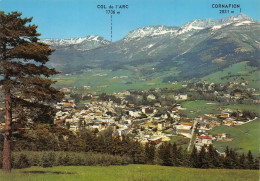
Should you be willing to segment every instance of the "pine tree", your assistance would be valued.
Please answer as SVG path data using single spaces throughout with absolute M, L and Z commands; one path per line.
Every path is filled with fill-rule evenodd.
M 247 155 L 247 159 L 248 167 L 249 169 L 253 169 L 254 167 L 254 163 L 255 165 L 254 161 L 253 154 L 252 156 L 251 150 L 249 150 Z
M 191 167 L 190 156 L 190 151 L 189 153 L 187 149 L 183 149 L 182 156 L 182 165 L 180 166 L 187 167 Z
M 208 164 L 206 151 L 205 146 L 202 146 L 202 147 L 198 155 L 198 167 L 201 168 L 209 168 Z
M 246 158 L 243 152 L 241 156 L 240 154 L 239 161 L 239 165 L 240 163 L 239 168 L 242 169 L 246 169 L 247 167 L 246 160 Z
M 145 162 L 148 164 L 152 164 L 154 163 L 155 153 L 155 146 L 152 144 L 146 143 L 145 146 Z
M 127 155 L 129 151 L 130 141 L 131 141 L 127 136 L 123 135 L 122 135 L 122 139 L 120 141 L 120 154 L 121 156 L 126 155 Z
M 227 158 L 228 157 L 230 156 L 230 151 L 228 145 L 225 150 L 225 154 Z
M 48 104 L 52 100 L 59 100 L 64 95 L 51 86 L 54 82 L 49 77 L 58 73 L 60 73 L 54 69 L 50 69 L 44 64 L 49 61 L 49 56 L 54 51 L 48 47 L 50 46 L 40 42 L 38 37 L 41 35 L 37 31 L 37 25 L 31 25 L 32 18 L 21 18 L 22 13 L 14 12 L 6 14 L 2 11 L 0 11 L 0 70 L 2 79 L 1 83 L 5 98 L 5 130 L 3 156 L 3 171 L 7 172 L 11 172 L 11 150 L 10 146 L 12 129 L 11 126 L 13 118 L 12 115 L 14 111 L 26 113 L 31 112 L 27 110 L 48 110 L 49 113 L 52 109 Z
M 162 165 L 167 166 L 172 166 L 171 150 L 171 145 L 167 143 L 164 143 L 160 145 L 158 152 L 158 157 L 161 159 Z
M 177 160 L 178 154 L 178 150 L 177 145 L 174 141 L 174 144 L 172 145 L 171 154 L 172 152 L 171 159 L 172 157 L 172 162 L 173 166 L 178 166 Z
M 223 164 L 224 168 L 232 168 L 232 165 L 230 155 L 230 151 L 228 145 L 225 150 L 225 156 Z
M 209 168 L 213 168 L 218 167 L 220 166 L 220 162 L 218 153 L 217 153 L 215 148 L 214 148 L 212 144 L 210 144 L 208 148 L 208 152 L 207 153 Z
M 195 146 L 195 144 L 191 153 L 190 158 L 191 166 L 195 168 L 198 168 L 198 157 L 197 148 Z
M 134 165 L 135 164 L 141 164 L 145 163 L 145 158 L 144 149 L 141 143 L 137 141 L 131 146 L 133 146 L 131 150 L 131 156 L 133 160 Z
M 254 169 L 259 170 L 260 162 L 260 158 L 259 157 L 255 158 L 255 160 Z
M 182 166 L 183 164 L 183 148 L 180 146 L 177 151 L 177 166 Z
M 237 154 L 234 150 L 230 149 L 230 155 L 231 167 L 229 168 L 234 169 L 238 169 L 240 164 L 239 163 L 238 155 Z

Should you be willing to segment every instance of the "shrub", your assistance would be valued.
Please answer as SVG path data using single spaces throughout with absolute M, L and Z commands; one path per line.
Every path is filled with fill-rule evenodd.
M 55 159 L 55 153 L 53 152 L 43 152 L 41 159 L 41 166 L 44 167 L 52 167 L 54 165 Z
M 74 164 L 70 163 L 73 161 L 70 160 L 70 156 L 68 156 L 72 153 L 68 152 L 69 153 L 63 152 L 59 152 L 58 160 L 57 165 L 67 166 L 72 165 Z
M 24 153 L 16 153 L 12 155 L 12 167 L 15 168 L 21 169 L 22 168 L 26 168 L 31 166 L 28 158 L 26 154 Z
M 123 165 L 130 164 L 132 163 L 132 159 L 130 157 L 126 156 L 113 155 L 101 153 L 87 152 L 62 152 L 58 151 L 56 152 L 48 151 L 44 152 L 30 151 L 22 151 L 20 152 L 12 152 L 12 168 L 17 168 L 17 169 L 30 167 L 31 166 L 40 166 L 44 167 L 61 166 L 90 166 L 99 165 L 103 166 L 116 165 Z M 2 168 L 2 152 L 0 152 L 0 168 Z

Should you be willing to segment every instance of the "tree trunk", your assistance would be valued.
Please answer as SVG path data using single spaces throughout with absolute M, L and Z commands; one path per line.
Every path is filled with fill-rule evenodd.
M 5 107 L 6 111 L 5 124 L 5 130 L 4 141 L 3 158 L 3 171 L 6 172 L 11 172 L 11 146 L 10 148 L 11 140 L 11 125 L 12 119 L 11 102 L 11 96 L 10 89 L 7 88 L 5 91 Z

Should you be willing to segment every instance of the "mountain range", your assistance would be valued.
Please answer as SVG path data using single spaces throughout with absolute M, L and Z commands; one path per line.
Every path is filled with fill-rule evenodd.
M 260 60 L 260 23 L 242 13 L 237 15 L 218 20 L 208 19 L 203 20 L 197 19 L 187 23 L 182 26 L 165 26 L 161 25 L 144 27 L 132 31 L 121 40 L 114 42 L 109 41 L 100 36 L 89 36 L 82 38 L 60 39 L 42 39 L 43 42 L 51 45 L 56 51 L 52 54 L 49 66 L 54 67 L 62 72 L 62 74 L 82 75 L 83 73 L 87 76 L 86 72 L 112 72 L 113 76 L 123 76 L 122 72 L 127 73 L 128 78 L 127 82 L 134 82 L 138 80 L 148 81 L 159 77 L 162 82 L 191 79 L 192 78 L 199 78 L 221 70 L 232 65 L 246 60 L 252 66 L 259 68 Z

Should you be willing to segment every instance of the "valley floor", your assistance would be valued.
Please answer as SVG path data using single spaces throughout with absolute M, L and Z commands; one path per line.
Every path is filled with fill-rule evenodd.
M 63 166 L 50 168 L 34 167 L 23 169 L 15 169 L 9 174 L 4 174 L 0 171 L 0 180 L 9 181 L 54 181 L 58 180 L 67 181 L 135 181 L 210 181 L 255 181 L 259 180 L 259 170 L 244 170 L 210 169 L 197 169 L 191 168 L 173 167 L 169 167 L 154 165 L 128 165 L 126 166 L 110 166 L 106 167 L 102 166 Z

